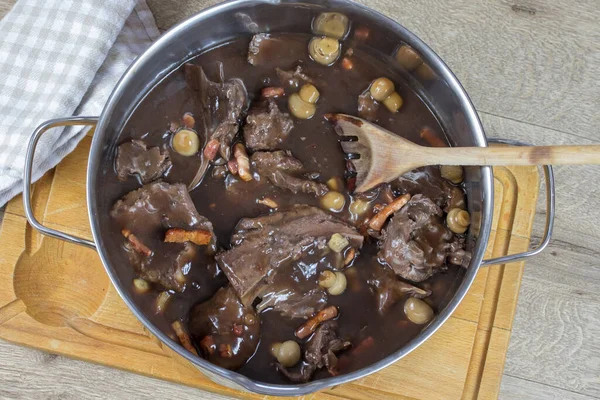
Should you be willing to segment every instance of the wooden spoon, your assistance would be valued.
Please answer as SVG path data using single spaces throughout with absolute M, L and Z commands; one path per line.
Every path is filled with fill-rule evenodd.
M 600 164 L 600 145 L 495 147 L 427 147 L 418 145 L 365 120 L 345 114 L 329 114 L 325 117 L 335 125 L 337 133 L 342 136 L 341 147 L 356 168 L 357 178 L 355 192 L 364 192 L 382 183 L 389 182 L 416 168 L 431 165 L 491 166 L 504 165 L 551 165 L 574 164 Z

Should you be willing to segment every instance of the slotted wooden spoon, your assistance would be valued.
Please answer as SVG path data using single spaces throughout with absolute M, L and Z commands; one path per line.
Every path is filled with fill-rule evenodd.
M 341 145 L 356 169 L 357 176 L 355 192 L 364 192 L 382 183 L 389 182 L 418 167 L 434 165 L 488 166 L 590 164 L 600 164 L 600 145 L 542 146 L 504 147 L 427 147 L 418 145 L 363 119 L 345 114 L 328 114 L 327 119 L 335 125 L 337 133 L 342 136 Z

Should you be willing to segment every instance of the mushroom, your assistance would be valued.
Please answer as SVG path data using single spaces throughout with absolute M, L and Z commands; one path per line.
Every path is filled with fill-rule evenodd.
M 415 69 L 420 66 L 423 62 L 421 58 L 417 52 L 408 45 L 403 45 L 399 47 L 396 53 L 396 59 L 400 65 L 407 69 L 405 70 L 411 71 Z
M 470 216 L 468 212 L 462 209 L 458 208 L 452 208 L 448 213 L 446 220 L 449 229 L 454 232 L 460 234 L 464 233 L 467 229 L 470 224 Z
M 289 97 L 288 102 L 288 106 L 291 112 L 296 118 L 303 119 L 309 119 L 313 117 L 316 111 L 316 107 L 315 104 L 309 103 L 303 100 L 298 93 L 294 93 Z
M 396 92 L 393 92 L 387 97 L 383 100 L 383 103 L 390 112 L 394 113 L 398 111 L 402 106 L 403 104 L 403 100 L 401 96 Z
M 291 367 L 295 365 L 300 361 L 301 355 L 301 350 L 299 344 L 295 341 L 289 340 L 282 343 L 273 343 L 271 347 L 271 353 L 275 356 L 277 360 L 282 366 L 287 367 Z
M 334 233 L 328 242 L 328 247 L 336 253 L 342 253 L 342 252 L 345 248 L 349 246 L 349 242 L 345 237 L 338 233 Z
M 313 23 L 313 31 L 316 33 L 321 34 L 338 39 L 344 38 L 348 30 L 349 21 L 346 15 L 334 12 L 325 12 L 316 17 Z
M 460 184 L 463 180 L 463 168 L 460 166 L 449 165 L 445 165 L 440 167 L 440 171 L 442 178 L 446 179 L 451 182 L 455 184 Z
M 345 275 L 341 272 L 333 272 L 328 270 L 322 272 L 319 278 L 319 286 L 326 288 L 331 295 L 338 295 L 342 294 L 345 290 L 347 286 L 347 280 Z
M 360 216 L 364 214 L 368 211 L 369 203 L 369 202 L 359 198 L 354 198 L 349 207 L 349 209 L 350 213 L 354 216 Z
M 331 190 L 326 193 L 322 198 L 321 196 L 320 202 L 323 208 L 333 212 L 338 212 L 342 211 L 345 205 L 345 198 L 343 194 L 336 191 Z
M 416 324 L 420 325 L 424 324 L 428 322 L 433 318 L 434 314 L 433 309 L 424 301 L 415 297 L 409 297 L 406 301 L 404 305 L 404 311 L 407 316 L 409 320 Z
M 191 156 L 197 153 L 200 147 L 200 141 L 197 133 L 190 129 L 181 129 L 176 132 L 172 139 L 171 145 L 174 150 L 178 153 L 184 156 Z
M 332 65 L 338 58 L 341 52 L 341 46 L 337 39 L 326 37 L 314 37 L 309 44 L 309 54 L 314 61 L 327 66 Z
M 140 278 L 137 278 L 133 280 L 133 284 L 135 289 L 137 293 L 145 293 L 149 291 L 151 287 L 149 283 L 145 280 Z
M 316 87 L 313 85 L 309 83 L 307 83 L 302 86 L 299 92 L 299 95 L 302 100 L 306 102 L 311 104 L 315 104 L 318 101 L 320 94 Z
M 395 91 L 395 87 L 393 82 L 389 78 L 381 77 L 374 80 L 371 85 L 369 90 L 371 95 L 375 100 L 380 102 L 384 100 Z
M 326 184 L 330 190 L 339 192 L 343 189 L 344 185 L 344 184 L 341 178 L 337 176 L 334 176 L 327 180 Z

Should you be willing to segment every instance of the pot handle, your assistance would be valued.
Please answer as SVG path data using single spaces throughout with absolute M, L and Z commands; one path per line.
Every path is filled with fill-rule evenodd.
M 81 238 L 44 226 L 35 218 L 31 201 L 31 190 L 33 163 L 35 151 L 40 137 L 48 130 L 55 127 L 59 127 L 79 125 L 87 125 L 96 126 L 99 117 L 72 116 L 71 117 L 48 120 L 37 127 L 30 139 L 26 153 L 23 186 L 23 199 L 25 212 L 28 222 L 38 231 L 48 236 L 64 240 L 73 243 L 82 245 L 96 250 L 95 242 Z
M 546 218 L 545 231 L 542 240 L 538 246 L 525 252 L 514 254 L 504 256 L 482 261 L 481 266 L 488 266 L 496 264 L 504 264 L 519 261 L 536 255 L 542 252 L 548 245 L 551 239 L 555 215 L 555 187 L 554 176 L 552 166 L 548 165 L 541 166 L 543 167 L 546 185 Z M 532 146 L 529 144 L 513 140 L 503 139 L 491 138 L 487 141 L 493 143 L 498 143 L 516 146 Z

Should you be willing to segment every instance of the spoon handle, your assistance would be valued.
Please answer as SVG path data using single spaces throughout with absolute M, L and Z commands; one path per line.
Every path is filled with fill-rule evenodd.
M 567 146 L 538 146 L 516 147 L 462 147 L 440 148 L 425 148 L 422 155 L 426 161 L 425 165 L 487 165 L 491 166 L 498 165 L 563 165 L 586 164 L 600 164 L 600 145 L 571 145 Z

